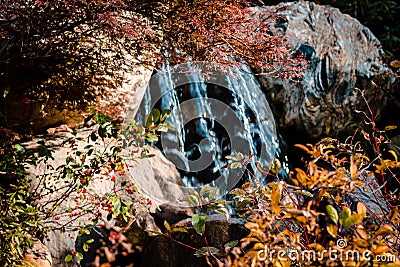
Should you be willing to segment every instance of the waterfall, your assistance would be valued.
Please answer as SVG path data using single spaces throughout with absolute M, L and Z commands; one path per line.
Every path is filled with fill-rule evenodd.
M 269 163 L 280 154 L 279 141 L 272 112 L 258 83 L 248 67 L 243 65 L 242 69 L 222 67 L 214 64 L 201 62 L 193 62 L 172 67 L 168 66 L 162 67 L 152 77 L 135 118 L 136 122 L 143 123 L 145 116 L 154 108 L 171 110 L 171 114 L 167 121 L 174 125 L 174 129 L 161 134 L 160 141 L 156 144 L 168 159 L 176 165 L 186 186 L 196 188 L 207 184 L 218 187 L 220 196 L 225 194 L 237 184 L 246 172 L 246 168 L 232 169 L 224 168 L 229 162 L 225 157 L 229 155 L 235 155 L 240 151 L 245 157 L 254 156 L 249 160 L 248 169 L 256 170 L 255 162 L 259 161 L 264 167 L 268 167 Z M 258 179 L 263 179 L 259 173 L 252 171 Z

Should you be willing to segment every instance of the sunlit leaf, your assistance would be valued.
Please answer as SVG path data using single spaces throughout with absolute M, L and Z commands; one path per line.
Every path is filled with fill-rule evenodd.
M 353 214 L 349 216 L 344 222 L 343 226 L 345 227 L 349 227 L 353 225 L 361 223 L 363 219 L 363 215 L 359 214 Z
M 361 202 L 358 202 L 357 205 L 357 213 L 363 216 L 364 218 L 366 215 L 367 210 L 365 205 Z
M 338 229 L 336 225 L 331 224 L 327 226 L 327 230 L 330 235 L 335 238 L 337 237 L 338 233 Z
M 339 223 L 342 225 L 346 224 L 345 223 L 345 222 L 350 215 L 351 214 L 351 210 L 347 207 L 344 207 L 339 216 Z
M 200 214 L 194 214 L 192 217 L 192 224 L 197 233 L 202 234 L 203 234 L 205 230 L 205 226 L 207 218 L 207 215 L 203 213 L 198 213 Z
M 164 221 L 164 226 L 169 233 L 171 231 L 171 227 L 169 223 L 165 220 Z
M 208 185 L 204 185 L 206 186 L 202 187 L 199 193 L 200 196 L 202 196 L 206 194 L 208 192 L 214 189 L 214 188 Z
M 331 218 L 334 223 L 337 224 L 339 217 L 336 209 L 331 205 L 327 205 L 326 208 L 327 213 L 329 217 L 330 218 Z
M 67 254 L 64 260 L 66 262 L 70 262 L 73 258 L 74 257 L 70 254 Z
M 280 161 L 278 160 L 280 159 L 274 158 L 271 163 L 270 167 L 270 171 L 273 173 L 277 173 L 281 170 L 282 166 Z
M 391 226 L 387 224 L 386 224 L 382 226 L 375 232 L 376 237 L 377 236 L 385 236 L 390 234 L 393 233 L 394 230 L 393 230 L 392 226 Z
M 364 239 L 368 239 L 368 235 L 363 226 L 362 225 L 358 225 L 360 226 L 357 226 L 356 231 L 360 236 L 360 237 Z

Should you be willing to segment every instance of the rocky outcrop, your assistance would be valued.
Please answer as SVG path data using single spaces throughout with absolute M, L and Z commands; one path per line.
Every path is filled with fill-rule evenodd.
M 382 61 L 383 53 L 380 43 L 370 31 L 354 18 L 341 13 L 338 9 L 305 1 L 289 3 L 282 3 L 275 7 L 263 7 L 267 10 L 271 10 L 280 16 L 272 30 L 277 33 L 284 34 L 293 45 L 298 54 L 303 54 L 309 62 L 308 71 L 303 72 L 304 78 L 302 82 L 263 77 L 260 80 L 281 131 L 290 135 L 290 132 L 302 133 L 311 138 L 318 138 L 325 135 L 337 135 L 340 131 L 347 130 L 347 124 L 355 115 L 354 109 L 363 109 L 363 101 L 356 87 L 364 90 L 368 100 L 373 99 L 383 107 L 389 98 L 387 93 L 393 80 L 389 78 L 392 74 Z M 379 86 L 379 93 L 377 94 L 377 83 Z
M 83 127 L 85 118 L 89 115 L 87 109 L 62 108 L 44 104 L 39 101 L 33 100 L 12 91 L 0 101 L 0 114 L 6 118 L 6 126 L 14 128 L 21 132 L 28 132 L 36 134 L 44 132 L 47 128 L 65 124 L 70 128 Z M 105 114 L 114 121 L 122 121 L 126 111 L 130 108 L 137 109 L 143 96 L 146 85 L 151 75 L 152 71 L 140 65 L 133 68 L 123 74 L 123 78 L 122 85 L 117 88 L 99 88 L 102 97 L 98 97 L 92 104 L 96 109 Z M 138 102 L 137 107 L 134 103 Z M 139 100 L 135 101 L 136 97 Z
M 170 187 L 169 184 L 175 185 L 179 183 L 180 177 L 178 172 L 172 163 L 165 159 L 161 152 L 155 149 L 151 148 L 149 152 L 154 155 L 153 157 L 139 160 L 132 166 L 131 172 L 121 176 L 116 175 L 119 180 L 114 184 L 111 180 L 103 179 L 93 179 L 87 191 L 92 190 L 100 195 L 113 191 L 122 181 L 133 177 L 138 180 L 143 180 L 153 191 L 149 192 L 159 199 L 176 199 L 183 194 L 174 187 Z M 30 176 L 32 189 L 38 190 L 46 184 L 47 190 L 51 190 L 44 196 L 37 200 L 36 204 L 46 210 L 52 202 L 51 200 L 59 197 L 64 192 L 55 190 L 55 188 L 62 188 L 66 186 L 65 182 L 69 179 L 52 179 L 50 175 L 46 181 L 40 179 L 40 176 L 46 173 L 50 173 L 66 162 L 66 159 L 71 152 L 71 148 L 61 145 L 71 134 L 67 132 L 63 132 L 49 138 L 39 136 L 33 141 L 23 144 L 27 150 L 37 148 L 42 140 L 48 147 L 54 151 L 53 155 L 53 159 L 49 161 L 47 165 L 40 163 L 28 170 Z M 49 232 L 46 239 L 43 242 L 50 250 L 54 266 L 77 266 L 78 262 L 75 257 L 72 262 L 67 263 L 63 262 L 65 257 L 76 245 L 77 230 L 67 228 L 63 231 L 55 230 Z M 159 231 L 149 210 L 144 205 L 135 202 L 132 206 L 131 212 L 133 217 L 131 228 L 144 232 L 144 230 Z M 71 220 L 70 213 L 68 210 L 77 206 L 77 195 L 73 192 L 58 204 L 56 218 L 45 221 L 46 227 L 57 228 Z M 84 141 L 93 129 L 82 129 L 78 131 L 77 137 L 84 138 L 76 144 L 81 148 L 88 144 Z M 79 219 L 80 225 L 84 226 L 92 223 L 93 214 L 80 214 Z M 105 210 L 102 216 L 103 220 L 98 223 L 112 227 L 117 223 L 114 220 L 106 221 L 107 213 Z M 118 195 L 122 198 L 132 198 L 132 195 L 124 195 L 126 191 L 122 190 Z M 162 202 L 155 202 L 149 209 L 155 211 L 157 207 L 156 204 L 162 205 Z M 141 195 L 137 195 L 135 199 L 140 199 Z M 151 200 L 153 195 L 147 195 Z M 169 181 L 167 184 L 162 181 Z

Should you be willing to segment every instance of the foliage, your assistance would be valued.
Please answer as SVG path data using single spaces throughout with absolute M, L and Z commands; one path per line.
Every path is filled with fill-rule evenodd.
M 235 197 L 239 202 L 247 201 L 244 214 L 248 219 L 246 226 L 251 232 L 248 237 L 241 240 L 241 246 L 229 251 L 230 255 L 224 260 L 227 266 L 291 266 L 291 264 L 304 264 L 311 266 L 365 266 L 382 256 L 395 255 L 390 261 L 374 263 L 380 266 L 399 266 L 398 253 L 400 244 L 398 238 L 400 228 L 399 206 L 393 207 L 388 211 L 390 200 L 382 201 L 373 198 L 380 197 L 375 186 L 377 182 L 374 174 L 380 174 L 381 164 L 374 170 L 370 159 L 364 154 L 360 144 L 342 143 L 334 139 L 325 139 L 315 145 L 297 145 L 311 156 L 306 169 L 296 169 L 291 175 L 291 184 L 282 181 L 254 187 L 250 184 L 234 191 Z M 370 199 L 360 199 L 360 188 L 369 193 Z M 390 168 L 399 168 L 400 164 L 396 160 L 391 160 Z M 360 252 L 359 258 L 346 257 L 355 251 Z M 369 206 L 374 200 L 382 206 L 376 208 Z M 369 250 L 370 254 L 363 258 L 361 254 Z M 333 258 L 329 251 L 337 253 Z M 385 199 L 395 196 L 385 195 Z M 283 252 L 280 256 L 277 252 Z
M 239 244 L 222 248 L 207 247 L 195 250 L 195 256 L 205 256 L 209 265 L 228 266 L 347 266 L 400 266 L 399 254 L 400 246 L 400 219 L 399 194 L 398 190 L 400 183 L 396 175 L 400 167 L 398 148 L 392 145 L 385 132 L 397 128 L 389 125 L 382 131 L 375 124 L 376 114 L 367 103 L 367 112 L 361 112 L 365 118 L 363 128 L 356 130 L 354 135 L 350 137 L 344 142 L 330 138 L 325 138 L 313 145 L 295 145 L 307 154 L 305 168 L 297 168 L 290 172 L 290 181 L 281 181 L 275 171 L 280 164 L 275 158 L 267 171 L 258 164 L 258 170 L 265 175 L 275 175 L 275 181 L 267 183 L 255 179 L 230 192 L 233 196 L 232 203 L 240 216 L 246 219 L 245 227 L 250 231 L 248 236 L 240 240 Z M 241 166 L 246 166 L 248 162 L 246 157 L 239 152 L 237 156 L 228 156 L 233 162 L 227 165 L 230 169 Z M 202 226 L 198 217 L 205 217 L 204 212 L 192 218 L 193 225 Z
M 85 138 L 80 136 L 75 132 L 73 136 L 65 141 L 63 145 L 67 147 L 69 151 L 65 156 L 65 163 L 55 168 L 51 151 L 41 142 L 39 148 L 27 153 L 21 145 L 15 144 L 12 149 L 1 154 L 0 167 L 2 178 L 0 190 L 1 200 L 1 215 L 0 230 L 2 234 L 0 262 L 5 266 L 18 262 L 23 258 L 24 253 L 33 243 L 32 238 L 36 237 L 43 238 L 47 231 L 77 232 L 78 236 L 89 234 L 86 224 L 97 225 L 111 219 L 127 221 L 134 216 L 130 213 L 132 204 L 147 205 L 151 203 L 149 199 L 138 191 L 132 179 L 124 174 L 128 169 L 127 159 L 136 160 L 153 156 L 149 152 L 149 145 L 145 142 L 152 142 L 158 139 L 156 131 L 167 131 L 171 125 L 165 122 L 170 112 L 152 111 L 153 116 L 149 116 L 147 127 L 140 126 L 133 120 L 125 130 L 114 126 L 106 116 L 92 109 L 93 117 L 98 124 L 98 128 L 94 130 Z M 34 183 L 28 181 L 26 169 L 29 165 L 42 167 L 43 173 L 37 176 Z M 80 260 L 84 255 L 71 248 L 71 253 L 66 256 L 65 261 L 71 261 L 75 255 Z M 87 239 L 83 245 L 83 251 L 88 251 L 93 239 Z M 95 191 L 93 187 L 93 183 L 102 184 L 102 188 Z
M 31 154 L 27 153 L 22 146 L 17 144 L 6 148 L 0 154 L 0 175 L 1 179 L 0 196 L 0 233 L 1 237 L 0 242 L 0 263 L 5 266 L 22 264 L 21 259 L 26 249 L 33 245 L 32 238 L 36 237 L 33 233 L 39 235 L 45 231 L 43 221 L 40 217 L 36 208 L 32 205 L 33 197 L 29 190 L 29 184 L 26 176 L 27 174 L 25 170 L 26 165 L 32 165 L 36 164 L 38 159 Z
M 64 104 L 85 105 L 85 100 L 91 100 L 105 93 L 104 87 L 113 88 L 121 84 L 125 72 L 129 72 L 135 64 L 139 64 L 152 67 L 169 62 L 173 64 L 191 61 L 206 61 L 222 63 L 229 65 L 244 62 L 253 67 L 283 76 L 297 75 L 298 62 L 292 58 L 286 41 L 280 36 L 272 36 L 268 30 L 273 15 L 253 13 L 248 7 L 252 5 L 245 0 L 237 1 L 169 1 L 87 0 L 81 1 L 7 0 L 0 2 L 0 69 L 0 88 L 7 88 L 7 92 L 18 92 L 42 103 L 62 106 Z

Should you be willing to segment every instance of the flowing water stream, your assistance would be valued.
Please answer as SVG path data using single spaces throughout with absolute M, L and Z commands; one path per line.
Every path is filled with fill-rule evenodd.
M 154 108 L 171 110 L 171 115 L 168 119 L 175 129 L 161 135 L 160 141 L 156 144 L 168 159 L 175 164 L 181 175 L 183 181 L 187 187 L 196 187 L 208 184 L 219 187 L 221 196 L 238 183 L 249 178 L 248 173 L 244 167 L 233 170 L 224 167 L 230 162 L 224 157 L 242 152 L 245 158 L 250 157 L 247 167 L 256 176 L 261 179 L 261 175 L 257 172 L 255 162 L 258 161 L 266 168 L 272 160 L 280 154 L 279 141 L 272 112 L 257 81 L 249 69 L 245 67 L 241 70 L 235 69 L 224 69 L 199 62 L 171 67 L 167 66 L 162 68 L 152 77 L 135 119 L 140 123 L 144 123 L 145 116 Z

